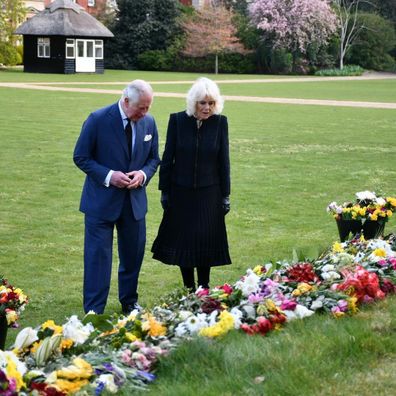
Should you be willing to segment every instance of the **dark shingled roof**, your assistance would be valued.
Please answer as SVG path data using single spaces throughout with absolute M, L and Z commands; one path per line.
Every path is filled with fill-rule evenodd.
M 25 22 L 16 29 L 15 34 L 28 35 L 59 36 L 65 36 L 72 37 L 76 36 L 87 37 L 114 37 L 110 30 L 88 13 L 80 6 L 69 0 L 55 0 L 41 12 Z

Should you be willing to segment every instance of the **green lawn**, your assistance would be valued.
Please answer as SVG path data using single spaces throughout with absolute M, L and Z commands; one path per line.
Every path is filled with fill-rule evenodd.
M 355 192 L 365 189 L 396 196 L 396 111 L 376 109 L 228 102 L 223 113 L 229 117 L 232 175 L 231 213 L 227 216 L 228 234 L 233 265 L 213 269 L 212 286 L 226 282 L 233 283 L 250 267 L 276 259 L 290 258 L 294 248 L 311 256 L 337 239 L 336 224 L 324 210 L 329 202 L 352 199 Z M 83 235 L 83 217 L 78 208 L 84 175 L 73 165 L 72 152 L 82 124 L 89 112 L 117 100 L 119 95 L 69 92 L 53 92 L 0 88 L 0 155 L 2 163 L 0 178 L 2 182 L 0 205 L 0 272 L 29 295 L 30 301 L 21 320 L 21 326 L 35 326 L 50 318 L 61 324 L 72 314 L 82 315 Z M 157 231 L 162 213 L 156 176 L 148 187 L 149 203 L 147 248 L 140 280 L 140 304 L 151 307 L 163 294 L 182 284 L 177 268 L 162 265 L 151 258 L 150 248 Z M 158 123 L 162 153 L 169 113 L 184 109 L 184 100 L 157 97 L 151 110 Z M 394 83 L 366 81 L 353 83 L 362 93 L 370 83 L 373 101 L 395 96 Z M 126 81 L 135 78 L 184 80 L 185 74 L 123 72 L 106 72 L 103 78 L 127 76 Z M 44 76 L 0 71 L 0 80 L 11 81 L 39 81 Z M 45 75 L 45 81 L 100 81 L 101 75 L 71 76 Z M 108 313 L 118 310 L 116 273 L 117 267 L 115 256 L 111 291 L 107 307 Z M 260 88 L 246 83 L 245 95 L 256 95 Z M 396 221 L 393 217 L 386 227 L 385 232 L 396 232 Z M 279 89 L 293 91 L 295 83 L 279 83 Z M 231 345 L 235 348 L 244 336 L 231 336 Z M 390 366 L 395 367 L 396 355 L 394 350 L 389 352 Z M 9 346 L 17 333 L 10 329 L 8 341 Z M 350 384 L 341 381 L 350 394 L 366 394 L 352 392 Z M 174 379 L 174 374 L 165 372 L 165 381 Z M 301 88 L 306 90 L 310 83 L 300 83 Z M 184 364 L 180 363 L 175 370 L 183 370 Z M 223 92 L 233 87 L 223 84 Z M 346 92 L 339 92 L 338 96 L 345 99 Z M 370 100 L 356 94 L 355 99 Z M 272 343 L 277 354 L 275 335 Z M 283 366 L 277 359 L 271 364 Z M 324 92 L 330 84 L 325 82 L 323 88 Z M 247 337 L 243 345 L 253 340 Z M 243 347 L 237 352 L 244 356 Z M 251 353 L 257 345 L 248 348 Z M 236 374 L 232 371 L 225 376 Z
M 339 81 L 323 81 L 319 82 L 311 81 L 291 82 L 260 82 L 250 83 L 246 82 L 240 83 L 222 83 L 219 79 L 219 85 L 223 95 L 240 96 L 273 97 L 282 98 L 314 99 L 331 100 L 363 101 L 374 102 L 383 102 L 396 103 L 396 79 L 380 80 L 355 81 L 351 80 Z M 186 83 L 170 84 L 157 84 L 153 81 L 153 87 L 156 92 L 165 92 L 186 93 L 191 85 Z M 123 90 L 123 84 L 107 85 L 99 85 L 85 84 L 71 85 L 63 84 L 62 87 L 85 88 L 107 90 Z

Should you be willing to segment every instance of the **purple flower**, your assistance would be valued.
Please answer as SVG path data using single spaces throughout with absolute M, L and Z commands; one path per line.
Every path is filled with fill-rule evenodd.
M 139 375 L 145 379 L 149 382 L 150 382 L 154 381 L 156 377 L 155 375 L 145 371 L 139 370 L 137 370 L 137 374 Z
M 337 304 L 341 312 L 347 312 L 348 310 L 348 302 L 345 300 L 339 300 Z
M 259 302 L 263 301 L 264 296 L 260 294 L 256 293 L 253 293 L 249 295 L 248 299 L 249 303 L 253 304 L 257 303 L 261 303 Z

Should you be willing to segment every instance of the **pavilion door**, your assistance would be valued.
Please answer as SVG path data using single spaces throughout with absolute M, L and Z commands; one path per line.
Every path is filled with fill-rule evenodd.
M 84 40 L 76 39 L 76 72 L 95 72 L 94 42 L 94 40 Z

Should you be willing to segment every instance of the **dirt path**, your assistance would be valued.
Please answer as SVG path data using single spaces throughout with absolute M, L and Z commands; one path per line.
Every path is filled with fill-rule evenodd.
M 376 108 L 381 109 L 396 109 L 396 103 L 356 101 L 336 100 L 305 99 L 293 98 L 260 97 L 250 96 L 234 96 L 224 95 L 224 100 L 230 101 L 288 104 L 303 105 L 335 106 L 342 107 Z M 64 85 L 124 85 L 128 82 L 69 82 L 21 83 L 13 83 L 0 83 L 0 87 L 40 90 L 71 92 L 81 92 L 103 94 L 119 95 L 120 90 L 88 88 L 66 87 Z M 396 79 L 396 74 L 386 73 L 368 73 L 364 75 L 356 77 L 310 77 L 288 78 L 262 79 L 238 80 L 217 80 L 218 85 L 219 84 L 275 83 L 302 82 L 361 80 Z M 185 93 L 159 92 L 155 91 L 155 97 L 185 98 Z M 149 82 L 153 85 L 170 84 L 191 84 L 193 81 L 182 80 L 184 81 L 155 81 Z

